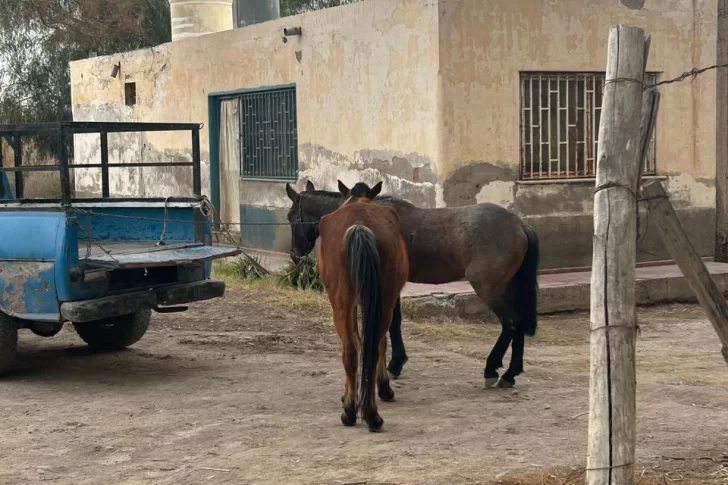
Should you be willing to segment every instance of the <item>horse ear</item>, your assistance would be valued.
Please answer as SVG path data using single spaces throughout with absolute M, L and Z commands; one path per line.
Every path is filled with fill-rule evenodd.
M 300 196 L 289 183 L 286 183 L 286 191 L 288 196 L 293 202 L 297 202 L 300 197 Z
M 380 181 L 374 187 L 369 190 L 369 197 L 367 197 L 371 200 L 375 199 L 375 198 L 381 191 L 383 183 L 384 182 Z
M 339 180 L 337 180 L 338 184 L 338 188 L 341 194 L 346 198 L 348 198 L 350 190 L 344 183 Z
M 306 185 L 306 191 L 314 191 L 315 189 L 314 184 L 309 180 Z

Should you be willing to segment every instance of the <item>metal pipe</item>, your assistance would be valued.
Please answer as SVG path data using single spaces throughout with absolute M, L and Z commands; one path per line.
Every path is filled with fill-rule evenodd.
M 101 132 L 100 137 L 101 158 L 102 184 L 102 197 L 106 198 L 110 197 L 110 189 L 108 158 L 108 134 L 105 132 Z
M 14 162 L 15 168 L 22 168 L 22 142 L 20 136 L 12 136 L 13 143 L 14 157 Z M 16 199 L 24 199 L 24 184 L 23 175 L 22 171 L 15 171 Z
M 68 155 L 65 136 L 67 132 L 65 126 L 61 126 L 61 130 L 59 155 L 60 171 L 60 177 L 62 196 L 62 204 L 65 206 L 71 206 L 71 192 L 70 175 Z
M 200 132 L 199 128 L 192 129 L 192 147 L 193 181 L 193 191 L 195 196 L 200 196 L 202 191 L 201 178 L 201 166 L 200 143 Z

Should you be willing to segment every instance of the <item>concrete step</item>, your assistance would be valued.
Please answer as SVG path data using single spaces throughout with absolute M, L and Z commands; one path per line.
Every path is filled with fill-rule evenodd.
M 408 284 L 402 294 L 403 299 L 407 299 L 410 309 L 423 316 L 448 314 L 463 317 L 482 317 L 486 320 L 495 320 L 495 316 L 491 313 L 466 280 L 440 285 Z M 590 307 L 590 270 L 581 272 L 548 274 L 539 275 L 539 290 L 538 313 L 543 314 L 576 311 L 588 311 Z M 672 302 L 697 302 L 697 298 L 676 264 L 636 268 L 636 303 L 641 306 Z M 721 292 L 725 294 L 728 287 L 728 263 L 706 262 L 706 266 Z
M 481 318 L 485 320 L 495 320 L 495 317 L 475 293 L 471 285 L 466 281 L 456 281 L 450 283 L 435 285 L 408 283 L 403 290 L 402 298 L 409 310 L 423 316 L 444 315 Z M 588 311 L 590 307 L 590 286 L 591 272 L 585 269 L 569 272 L 547 271 L 539 275 L 539 293 L 538 310 L 540 314 L 577 311 Z M 672 302 L 695 302 L 696 298 L 678 267 L 674 264 L 665 263 L 656 265 L 646 264 L 636 268 L 636 302 L 641 306 Z M 290 260 L 286 254 L 249 249 L 245 251 L 261 259 L 262 264 L 272 271 L 278 271 Z M 728 263 L 704 262 L 721 292 L 725 294 L 728 289 Z

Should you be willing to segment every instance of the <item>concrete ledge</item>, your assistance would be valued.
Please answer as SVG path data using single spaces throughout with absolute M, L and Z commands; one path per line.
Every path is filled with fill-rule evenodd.
M 481 320 L 496 323 L 497 319 L 477 296 L 468 281 L 457 281 L 439 285 L 432 285 L 408 283 L 402 293 L 403 304 L 422 316 L 454 316 Z M 579 311 L 590 311 L 590 285 L 591 273 L 588 267 L 541 271 L 539 275 L 539 314 Z M 697 301 L 685 278 L 675 264 L 661 264 L 657 262 L 639 263 L 636 269 L 636 300 L 638 305 L 645 306 L 663 303 L 676 302 L 692 303 Z M 273 271 L 279 271 L 289 260 L 288 255 L 280 253 L 257 250 L 248 248 L 247 253 L 260 257 L 265 267 Z M 728 293 L 728 263 L 718 263 L 704 260 L 706 266 L 721 292 Z
M 426 316 L 452 316 L 481 319 L 496 322 L 496 317 L 477 296 L 467 282 L 462 281 L 443 285 L 421 285 L 407 284 L 402 296 L 407 305 L 419 315 Z M 577 311 L 590 311 L 590 284 L 591 272 L 540 275 L 539 280 L 540 287 L 538 310 L 540 314 Z M 639 306 L 644 306 L 672 302 L 697 302 L 695 295 L 677 265 L 638 268 L 636 274 L 636 301 Z M 705 264 L 721 292 L 725 294 L 728 287 L 728 264 L 710 262 Z

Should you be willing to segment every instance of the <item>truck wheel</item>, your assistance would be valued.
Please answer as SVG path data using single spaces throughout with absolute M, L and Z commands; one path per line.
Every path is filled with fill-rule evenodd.
M 63 323 L 48 323 L 45 322 L 41 323 L 35 323 L 29 327 L 32 333 L 39 336 L 44 337 L 52 337 L 56 335 L 61 331 L 63 327 Z
M 151 309 L 144 309 L 131 314 L 114 317 L 96 321 L 73 324 L 74 328 L 83 341 L 87 343 L 92 349 L 103 351 L 121 350 L 139 341 L 147 331 L 151 315 Z
M 13 365 L 17 351 L 18 329 L 18 323 L 16 319 L 0 312 L 0 375 L 7 371 Z

